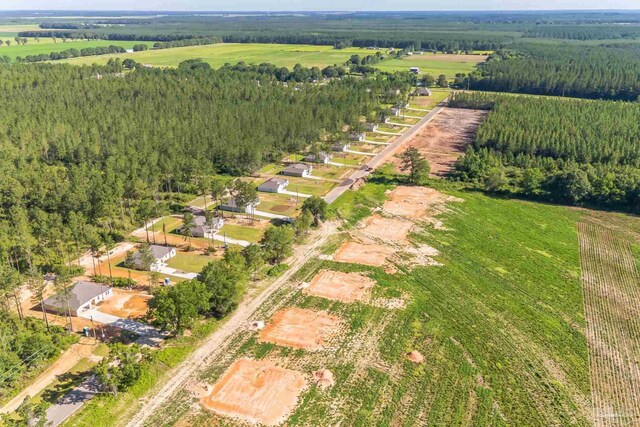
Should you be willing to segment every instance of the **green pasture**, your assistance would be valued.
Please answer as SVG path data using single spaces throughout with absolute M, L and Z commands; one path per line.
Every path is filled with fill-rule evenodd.
M 42 37 L 39 42 L 34 38 L 28 38 L 27 45 L 18 45 L 15 41 L 13 37 L 0 36 L 3 41 L 10 40 L 12 45 L 8 46 L 4 42 L 0 49 L 0 56 L 8 56 L 13 60 L 19 56 L 24 57 L 28 55 L 48 54 L 52 52 L 60 52 L 69 49 L 74 48 L 79 50 L 83 48 L 106 46 L 112 45 L 130 49 L 137 44 L 146 44 L 150 46 L 153 43 L 147 42 L 108 40 L 78 40 L 74 41 L 68 40 L 64 42 L 58 37 L 55 43 L 52 38 L 46 37 Z M 90 60 L 88 64 L 93 63 Z
M 172 268 L 188 272 L 199 273 L 207 264 L 215 259 L 215 257 L 205 255 L 177 252 L 176 255 L 167 261 L 167 265 Z
M 225 224 L 216 234 L 221 236 L 225 235 L 229 238 L 240 240 L 248 241 L 253 243 L 257 243 L 261 238 L 263 234 L 263 230 L 258 228 L 234 224 Z
M 425 53 L 422 55 L 414 55 L 405 57 L 401 59 L 393 59 L 387 60 L 375 65 L 375 67 L 383 71 L 393 72 L 394 71 L 408 71 L 412 67 L 420 67 L 420 74 L 430 74 L 435 77 L 443 74 L 450 78 L 454 77 L 456 73 L 468 73 L 474 70 L 477 64 L 484 61 L 486 57 L 483 55 L 473 55 L 441 54 Z

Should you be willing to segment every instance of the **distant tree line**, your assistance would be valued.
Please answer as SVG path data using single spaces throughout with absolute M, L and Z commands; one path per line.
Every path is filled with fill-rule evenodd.
M 218 37 L 199 37 L 195 38 L 191 38 L 179 40 L 164 42 L 157 42 L 152 46 L 156 49 L 162 49 L 188 46 L 207 45 L 222 43 L 222 38 Z
M 519 194 L 534 198 L 572 204 L 588 204 L 625 210 L 640 211 L 640 109 L 640 104 L 606 101 L 574 100 L 508 95 L 459 93 L 451 98 L 450 106 L 464 108 L 484 108 L 492 110 L 478 129 L 476 139 L 456 165 L 455 176 L 459 179 L 478 183 L 490 191 Z
M 471 89 L 586 98 L 624 100 L 636 100 L 640 95 L 640 49 L 629 47 L 613 47 L 557 45 L 519 44 L 510 49 L 501 50 L 490 56 L 486 62 L 479 64 L 477 70 L 471 73 L 463 84 Z
M 640 38 L 640 28 L 636 25 L 621 25 L 538 25 L 524 33 L 522 37 L 537 38 L 548 38 L 578 40 L 632 39 L 636 39 Z

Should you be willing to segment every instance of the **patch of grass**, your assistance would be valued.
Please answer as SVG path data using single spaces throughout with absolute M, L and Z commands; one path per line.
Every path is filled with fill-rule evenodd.
M 436 78 L 441 74 L 446 75 L 450 80 L 454 77 L 456 73 L 468 73 L 474 70 L 477 64 L 485 61 L 486 56 L 477 54 L 473 55 L 441 54 L 426 53 L 422 55 L 415 55 L 399 59 L 393 59 L 376 64 L 375 67 L 383 71 L 393 72 L 394 71 L 408 71 L 412 67 L 420 67 L 420 74 L 430 74 Z
M 38 43 L 34 38 L 27 38 L 28 41 L 26 45 L 17 45 L 13 39 L 9 39 L 12 43 L 10 47 L 4 44 L 0 47 L 0 56 L 8 55 L 13 60 L 19 56 L 24 57 L 28 55 L 48 54 L 52 52 L 60 52 L 72 48 L 80 50 L 84 48 L 106 46 L 112 45 L 121 47 L 125 49 L 130 49 L 136 44 L 147 44 L 150 48 L 153 43 L 147 42 L 108 40 L 78 40 L 74 41 L 68 40 L 63 43 L 62 39 L 58 38 L 55 44 L 51 38 L 46 37 L 42 37 Z M 120 54 L 121 58 L 129 54 Z M 78 59 L 86 59 L 91 57 L 84 57 Z
M 263 234 L 263 230 L 255 227 L 232 224 L 225 224 L 220 230 L 217 234 L 222 235 L 226 234 L 229 238 L 248 241 L 253 243 L 257 243 L 261 238 Z
M 215 259 L 215 257 L 193 253 L 177 252 L 175 256 L 167 261 L 167 265 L 172 268 L 188 272 L 199 273 L 207 264 Z

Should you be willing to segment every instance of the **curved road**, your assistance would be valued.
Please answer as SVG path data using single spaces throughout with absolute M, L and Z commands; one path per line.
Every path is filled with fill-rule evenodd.
M 386 146 L 383 150 L 354 172 L 340 184 L 329 192 L 324 198 L 327 203 L 331 203 L 351 187 L 353 183 L 367 176 L 371 173 L 391 156 L 393 155 L 396 150 L 415 135 L 418 131 L 435 117 L 442 109 L 446 104 L 447 98 L 441 102 L 417 123 L 400 136 L 392 143 Z

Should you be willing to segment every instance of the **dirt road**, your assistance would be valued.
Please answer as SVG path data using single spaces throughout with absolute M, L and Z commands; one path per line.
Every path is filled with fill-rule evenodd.
M 308 239 L 312 243 L 298 248 L 295 255 L 287 261 L 291 267 L 283 274 L 253 299 L 245 300 L 238 308 L 230 319 L 215 332 L 181 364 L 166 375 L 169 380 L 164 385 L 155 395 L 147 396 L 138 408 L 131 408 L 132 412 L 137 412 L 126 426 L 132 427 L 142 427 L 149 416 L 161 408 L 167 405 L 167 401 L 179 390 L 183 388 L 188 379 L 201 369 L 205 368 L 213 358 L 217 357 L 220 351 L 225 348 L 224 343 L 240 328 L 246 327 L 253 315 L 270 296 L 291 278 L 300 267 L 309 259 L 317 255 L 318 250 L 337 229 L 337 225 L 333 223 L 324 223 L 321 229 L 311 234 Z

